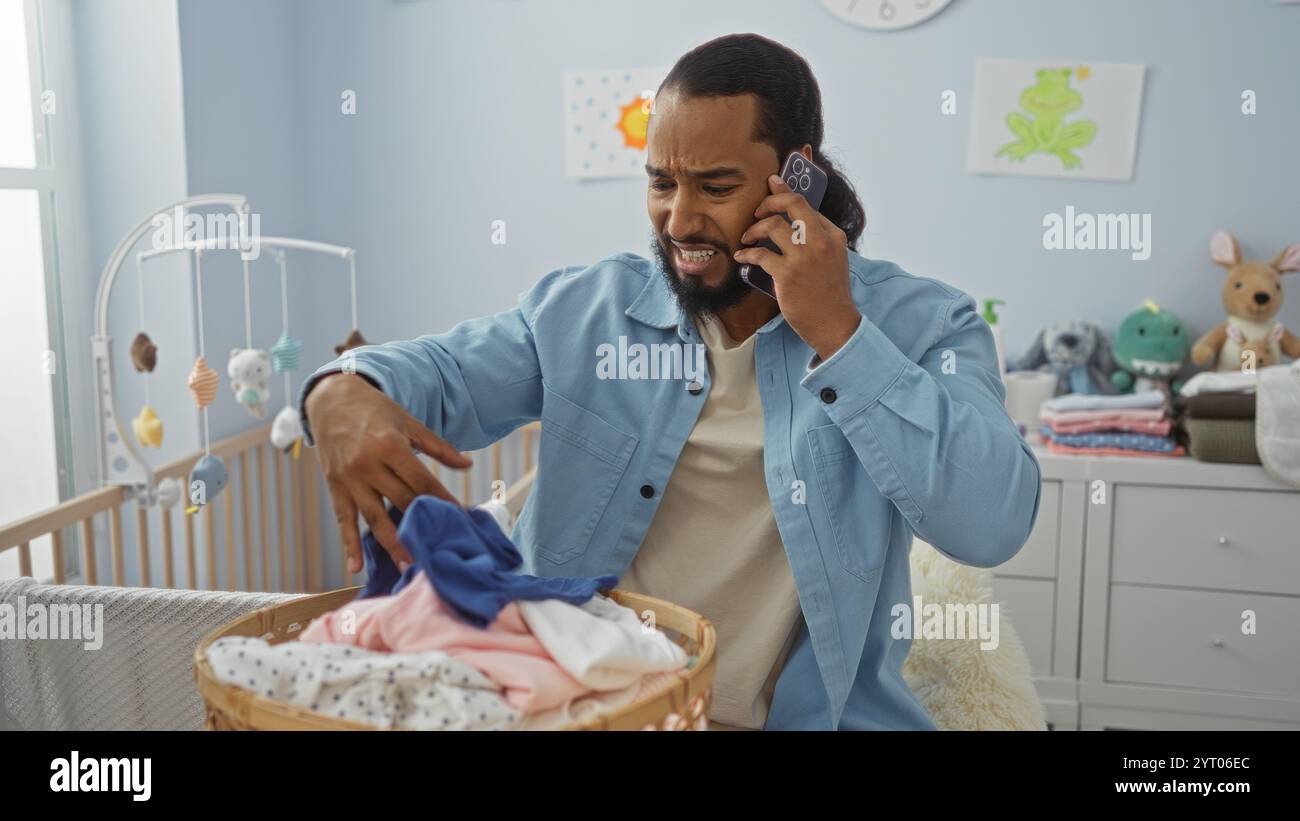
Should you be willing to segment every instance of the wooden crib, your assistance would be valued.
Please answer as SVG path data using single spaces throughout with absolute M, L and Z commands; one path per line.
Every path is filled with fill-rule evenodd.
M 19 576 L 33 576 L 33 552 L 48 549 L 53 569 L 51 583 L 101 584 L 97 566 L 103 562 L 111 568 L 111 577 L 102 583 L 123 586 L 255 591 L 322 592 L 326 584 L 321 535 L 322 477 L 314 449 L 303 446 L 297 460 L 270 445 L 268 423 L 211 444 L 211 452 L 225 460 L 232 479 L 223 493 L 193 515 L 186 514 L 182 503 L 169 508 L 139 504 L 118 486 L 103 487 L 26 518 L 0 527 L 0 556 L 16 549 Z M 474 466 L 459 472 L 433 465 L 441 480 L 466 504 L 485 500 L 492 491 L 504 489 L 504 500 L 513 517 L 522 507 L 534 474 L 534 444 L 541 424 L 534 421 L 480 452 L 473 452 Z M 177 478 L 183 483 L 203 451 L 197 451 L 155 469 L 156 479 Z M 124 508 L 134 508 L 134 548 L 124 543 Z M 341 550 L 333 558 L 339 562 L 344 586 L 353 582 Z M 151 551 L 151 532 L 161 540 L 160 551 Z M 97 524 L 105 525 L 107 539 L 96 539 Z M 161 568 L 155 568 L 152 557 L 161 551 Z

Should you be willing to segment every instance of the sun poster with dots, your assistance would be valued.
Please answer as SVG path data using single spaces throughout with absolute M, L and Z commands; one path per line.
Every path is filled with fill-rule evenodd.
M 654 93 L 667 73 L 666 69 L 612 69 L 585 71 L 569 71 L 564 74 L 566 146 L 566 177 L 582 179 L 633 177 L 644 176 L 646 157 L 646 128 Z

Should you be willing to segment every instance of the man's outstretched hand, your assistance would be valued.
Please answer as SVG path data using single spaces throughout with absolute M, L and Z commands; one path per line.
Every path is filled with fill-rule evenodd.
M 385 510 L 385 497 L 403 511 L 418 495 L 431 495 L 459 504 L 452 494 L 416 456 L 415 449 L 452 468 L 468 468 L 473 461 L 429 430 L 392 399 L 357 374 L 337 373 L 323 378 L 310 392 L 304 407 L 341 531 L 350 572 L 360 572 L 363 563 L 357 514 L 363 516 L 377 539 L 401 568 L 413 558 L 398 542 L 396 529 Z

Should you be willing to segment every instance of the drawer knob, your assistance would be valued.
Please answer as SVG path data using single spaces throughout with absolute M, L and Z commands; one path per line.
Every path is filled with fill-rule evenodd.
M 1217 648 L 1222 648 L 1224 645 L 1224 641 L 1220 638 L 1216 638 L 1212 640 L 1212 645 Z
M 1217 541 L 1220 546 L 1227 546 L 1229 542 L 1228 538 L 1223 535 L 1219 536 Z

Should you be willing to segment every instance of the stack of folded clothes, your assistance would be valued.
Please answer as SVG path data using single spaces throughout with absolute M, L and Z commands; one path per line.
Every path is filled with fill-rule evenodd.
M 1186 434 L 1190 454 L 1200 461 L 1251 464 L 1261 464 L 1256 445 L 1256 375 L 1233 372 L 1198 374 L 1184 385 L 1174 405 L 1180 412 L 1180 426 Z
M 1173 421 L 1169 415 L 1164 394 L 1158 390 L 1124 395 L 1100 395 L 1068 394 L 1045 401 L 1040 410 L 1040 436 L 1051 452 L 1087 455 L 1116 455 L 1154 457 L 1184 456 L 1186 451 L 1171 436 Z
M 429 496 L 416 498 L 403 515 L 391 510 L 401 543 L 416 561 L 402 573 L 370 533 L 362 540 L 369 580 L 358 599 L 313 621 L 294 641 L 276 645 L 254 638 L 220 638 L 207 651 L 216 678 L 271 698 L 339 718 L 394 729 L 552 729 L 608 713 L 667 687 L 695 660 L 660 631 L 645 628 L 636 612 L 600 595 L 599 590 L 614 586 L 616 577 L 544 578 L 517 573 L 523 559 L 489 510 L 463 508 Z

